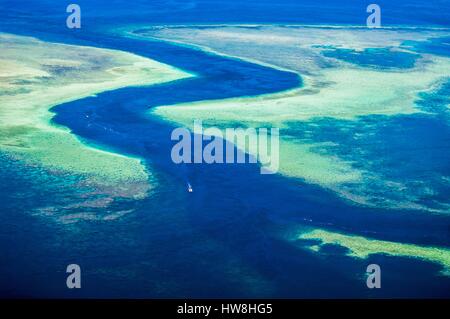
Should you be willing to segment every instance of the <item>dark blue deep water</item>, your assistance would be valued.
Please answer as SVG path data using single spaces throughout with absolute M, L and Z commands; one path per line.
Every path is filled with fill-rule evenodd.
M 328 254 L 321 256 L 309 253 L 283 238 L 298 226 L 305 225 L 369 236 L 379 239 L 428 245 L 449 246 L 450 218 L 418 211 L 367 208 L 351 205 L 324 189 L 275 175 L 260 175 L 258 165 L 203 165 L 175 166 L 170 159 L 171 142 L 169 137 L 174 127 L 167 123 L 143 114 L 152 107 L 183 102 L 271 93 L 301 86 L 303 81 L 297 75 L 162 42 L 121 38 L 106 32 L 112 27 L 136 23 L 279 23 L 364 24 L 366 1 L 293 1 L 135 1 L 78 1 L 85 15 L 83 29 L 71 32 L 65 28 L 65 4 L 52 1 L 27 1 L 26 5 L 11 1 L 0 0 L 0 31 L 33 36 L 46 40 L 129 51 L 195 73 L 198 77 L 155 86 L 121 89 L 54 107 L 54 122 L 68 127 L 85 142 L 144 158 L 158 179 L 158 189 L 150 198 L 137 201 L 118 201 L 113 204 L 118 209 L 134 209 L 133 213 L 114 221 L 84 221 L 71 225 L 50 222 L 44 217 L 30 214 L 40 207 L 76 202 L 77 198 L 72 186 L 76 184 L 76 177 L 53 176 L 42 170 L 8 160 L 0 153 L 0 177 L 5 183 L 0 183 L 0 297 L 11 297 L 338 297 L 450 297 L 450 278 L 438 276 L 439 266 L 413 259 L 375 255 L 364 261 L 346 257 L 341 249 L 328 246 Z M 392 117 L 369 117 L 353 121 L 322 119 L 312 123 L 291 123 L 290 133 L 304 139 L 303 131 L 313 132 L 307 137 L 316 142 L 333 142 L 341 147 L 331 150 L 343 158 L 367 157 L 365 169 L 378 168 L 388 178 L 399 179 L 427 169 L 449 177 L 449 128 L 445 121 L 448 116 L 441 103 L 448 95 L 448 84 L 443 84 L 439 94 L 430 97 L 423 93 L 421 105 L 430 114 Z M 384 9 L 384 24 L 400 24 L 450 26 L 448 1 L 378 1 Z M 394 55 L 389 65 L 379 61 L 390 53 L 382 50 L 356 57 L 350 52 L 333 56 L 366 67 L 413 67 L 416 56 Z M 383 264 L 383 289 L 375 291 L 367 289 L 362 278 L 368 263 Z M 67 289 L 65 267 L 71 263 L 81 264 L 83 274 L 83 288 L 75 291 Z M 441 40 L 428 43 L 405 43 L 415 47 L 418 54 L 432 50 L 446 56 Z M 400 171 L 390 171 L 389 161 L 409 163 Z M 419 150 L 412 155 L 406 148 L 412 137 Z M 356 132 L 368 137 L 355 144 L 350 137 Z M 444 200 L 450 195 L 449 189 L 441 189 L 437 199 Z M 196 188 L 193 194 L 186 193 L 187 180 Z

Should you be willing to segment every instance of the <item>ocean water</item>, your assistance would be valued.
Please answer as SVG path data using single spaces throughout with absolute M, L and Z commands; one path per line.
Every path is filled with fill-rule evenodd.
M 85 143 L 143 158 L 158 182 L 156 191 L 143 200 L 116 200 L 108 210 L 133 210 L 130 214 L 111 221 L 82 220 L 70 224 L 55 222 L 39 208 L 77 203 L 77 177 L 53 175 L 38 167 L 29 167 L 0 154 L 0 176 L 5 183 L 0 184 L 0 297 L 123 297 L 127 298 L 196 297 L 450 297 L 450 278 L 439 274 L 439 265 L 410 258 L 374 255 L 365 260 L 345 256 L 345 249 L 330 245 L 325 248 L 326 254 L 313 254 L 288 238 L 302 227 L 323 228 L 389 241 L 449 247 L 450 217 L 409 209 L 393 210 L 355 205 L 322 188 L 277 175 L 260 176 L 258 165 L 174 165 L 170 158 L 172 124 L 148 115 L 147 111 L 153 107 L 187 102 L 274 93 L 302 86 L 303 78 L 295 74 L 160 41 L 145 41 L 112 35 L 110 29 L 133 24 L 265 23 L 365 24 L 364 1 L 322 1 L 319 5 L 312 1 L 248 1 L 243 4 L 236 1 L 135 1 L 132 6 L 126 1 L 78 1 L 87 17 L 83 29 L 73 32 L 64 28 L 65 6 L 51 1 L 29 1 L 27 8 L 12 1 L 0 0 L 0 31 L 37 37 L 44 40 L 122 50 L 141 55 L 195 73 L 197 77 L 155 86 L 119 89 L 54 107 L 54 123 L 67 127 Z M 326 118 L 307 123 L 292 122 L 289 133 L 302 139 L 307 130 L 312 141 L 334 143 L 328 148 L 343 158 L 365 160 L 365 170 L 381 169 L 386 178 L 420 184 L 424 181 L 440 185 L 442 178 L 450 176 L 448 110 L 444 105 L 448 95 L 448 85 L 444 84 L 438 91 L 422 93 L 420 105 L 427 114 L 390 117 L 376 116 L 349 121 Z M 448 1 L 385 1 L 379 3 L 384 9 L 383 22 L 387 24 L 407 24 L 421 27 L 449 25 Z M 415 56 L 383 50 L 369 51 L 356 56 L 351 52 L 335 50 L 333 57 L 365 67 L 406 68 L 413 66 Z M 368 290 L 364 281 L 365 267 L 371 263 L 383 264 L 383 289 Z M 80 264 L 83 272 L 83 289 L 69 291 L 65 285 L 65 266 L 71 263 Z M 444 40 L 435 40 L 428 43 L 404 43 L 419 53 L 448 54 L 448 43 Z M 446 183 L 439 192 L 423 199 L 430 205 L 447 201 L 450 193 Z M 406 162 L 402 169 L 391 170 L 391 163 Z M 186 182 L 192 183 L 195 191 L 187 194 Z M 103 214 L 102 208 L 92 208 L 92 214 Z M 364 138 L 356 141 L 351 138 L 356 132 Z M 66 213 L 79 213 L 75 207 Z

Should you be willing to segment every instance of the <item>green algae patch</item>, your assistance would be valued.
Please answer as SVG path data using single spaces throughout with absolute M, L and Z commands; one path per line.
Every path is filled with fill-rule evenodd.
M 315 229 L 311 231 L 305 232 L 298 236 L 298 240 L 315 240 L 321 243 L 310 247 L 312 251 L 317 252 L 325 245 L 337 245 L 348 249 L 347 255 L 354 258 L 367 259 L 370 255 L 379 254 L 401 257 L 414 258 L 437 264 L 443 267 L 441 274 L 446 276 L 450 276 L 450 249 L 442 247 L 431 247 L 395 242 L 372 239 L 360 236 L 349 235 L 336 232 L 332 232 L 320 229 Z

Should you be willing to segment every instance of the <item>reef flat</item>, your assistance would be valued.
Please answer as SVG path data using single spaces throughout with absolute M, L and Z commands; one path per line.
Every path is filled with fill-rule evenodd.
M 310 240 L 317 241 L 317 244 L 311 244 L 308 248 L 314 251 L 318 251 L 326 245 L 337 245 L 347 249 L 346 255 L 355 258 L 366 259 L 370 256 L 376 254 L 382 254 L 392 256 L 413 258 L 425 260 L 439 265 L 443 268 L 441 274 L 446 276 L 450 276 L 450 249 L 442 247 L 426 247 L 418 245 L 378 240 L 357 236 L 319 229 L 304 232 L 298 236 L 298 240 Z
M 419 179 L 412 175 L 402 174 L 401 179 L 394 171 L 403 169 L 399 166 L 381 165 L 383 161 L 390 161 L 388 153 L 381 153 L 383 160 L 363 156 L 372 146 L 364 140 L 375 134 L 382 134 L 382 128 L 391 127 L 394 120 L 397 126 L 407 125 L 409 117 L 426 117 L 430 113 L 417 102 L 421 93 L 434 91 L 450 72 L 450 59 L 442 54 L 435 54 L 412 48 L 410 40 L 414 39 L 415 43 L 426 43 L 431 39 L 449 36 L 449 31 L 445 29 L 388 28 L 374 31 L 362 28 L 315 26 L 260 26 L 170 26 L 142 28 L 132 33 L 136 36 L 154 38 L 170 41 L 215 53 L 298 73 L 304 81 L 303 87 L 281 93 L 161 106 L 152 110 L 151 114 L 188 127 L 192 125 L 192 119 L 202 119 L 205 126 L 280 127 L 280 174 L 325 187 L 347 200 L 360 205 L 390 208 L 427 210 L 432 212 L 449 213 L 448 201 L 437 190 L 448 187 L 445 178 L 439 182 Z M 324 125 L 339 132 L 345 131 L 345 141 L 322 137 L 320 128 Z M 396 147 L 397 151 L 408 147 L 406 135 L 390 137 L 404 140 L 401 147 Z M 436 151 L 446 146 L 445 140 L 437 139 Z M 389 137 L 381 140 L 386 143 L 383 147 L 391 147 Z M 369 123 L 365 132 L 355 130 Z M 360 140 L 361 148 L 351 148 L 350 144 L 358 145 Z M 398 126 L 395 134 L 402 135 Z
M 151 188 L 150 182 L 151 174 L 141 160 L 93 145 L 82 142 L 66 128 L 52 123 L 53 114 L 50 110 L 53 106 L 122 87 L 148 85 L 176 80 L 191 76 L 177 69 L 149 59 L 125 52 L 88 47 L 50 43 L 33 38 L 0 33 L 0 115 L 0 151 L 5 155 L 29 165 L 40 167 L 50 172 L 61 174 L 68 173 L 81 176 L 83 184 L 93 187 L 96 192 L 103 192 L 112 197 L 143 198 Z M 97 201 L 96 205 L 108 204 L 110 200 Z M 87 116 L 86 121 L 91 121 Z

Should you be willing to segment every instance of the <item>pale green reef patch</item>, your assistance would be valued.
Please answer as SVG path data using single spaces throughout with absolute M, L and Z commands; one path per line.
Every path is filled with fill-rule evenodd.
M 107 197 L 144 198 L 151 189 L 152 175 L 139 159 L 123 155 L 84 144 L 66 128 L 52 124 L 51 119 L 53 115 L 49 110 L 56 105 L 94 95 L 98 93 L 123 87 L 155 84 L 190 77 L 191 75 L 167 65 L 125 52 L 88 47 L 50 43 L 33 38 L 0 33 L 0 151 L 5 154 L 26 164 L 42 168 L 54 173 L 72 173 L 79 176 L 83 176 L 84 184 L 104 193 Z
M 321 248 L 325 245 L 337 245 L 348 249 L 346 255 L 354 258 L 365 259 L 369 258 L 371 255 L 380 254 L 391 256 L 413 258 L 422 260 L 440 265 L 442 268 L 441 274 L 445 276 L 450 276 L 450 249 L 442 247 L 432 247 L 373 239 L 319 229 L 307 231 L 300 234 L 296 240 L 304 241 L 309 240 L 318 241 L 318 244 L 311 244 L 308 248 L 317 253 L 321 253 Z

